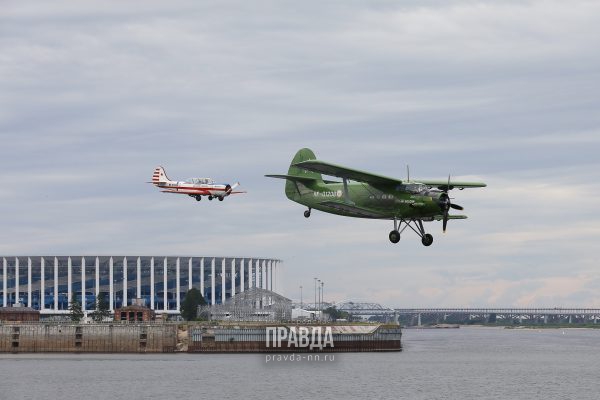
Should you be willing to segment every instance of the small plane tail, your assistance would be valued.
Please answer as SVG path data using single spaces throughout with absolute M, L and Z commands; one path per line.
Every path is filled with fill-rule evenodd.
M 232 194 L 240 193 L 242 192 L 234 192 L 234 191 L 240 184 L 241 183 L 237 182 L 233 185 L 231 185 L 227 184 L 226 186 L 225 193 L 226 191 L 226 196 L 228 196 Z
M 161 184 L 161 183 L 165 183 L 170 181 L 171 180 L 167 177 L 163 167 L 159 165 L 154 171 L 152 178 L 152 183 L 157 186 Z

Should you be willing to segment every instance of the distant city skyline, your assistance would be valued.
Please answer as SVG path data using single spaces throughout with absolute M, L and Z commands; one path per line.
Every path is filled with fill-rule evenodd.
M 7 1 L 0 12 L 0 166 L 0 254 L 14 255 L 43 254 L 220 254 L 266 256 L 283 260 L 283 294 L 299 301 L 301 284 L 305 301 L 311 300 L 314 276 L 325 281 L 324 301 L 365 300 L 395 307 L 600 307 L 597 243 L 600 238 L 597 198 L 600 191 L 600 60 L 596 40 L 600 35 L 600 3 L 540 1 L 498 3 L 485 1 L 330 3 L 150 1 L 141 3 L 63 2 Z M 414 235 L 405 234 L 396 246 L 386 238 L 393 222 L 344 218 L 316 212 L 305 220 L 302 207 L 286 199 L 282 183 L 262 177 L 268 173 L 285 173 L 296 150 L 309 146 L 320 159 L 403 179 L 409 163 L 412 179 L 452 177 L 485 181 L 488 188 L 452 192 L 470 219 L 450 222 L 445 235 L 439 222 L 425 224 L 435 243 L 426 249 Z M 171 177 L 211 177 L 218 181 L 240 182 L 247 194 L 211 202 L 159 193 L 148 183 L 156 166 L 163 165 Z

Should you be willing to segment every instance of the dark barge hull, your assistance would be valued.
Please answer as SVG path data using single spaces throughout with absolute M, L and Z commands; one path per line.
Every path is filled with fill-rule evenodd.
M 190 328 L 189 333 L 188 353 L 321 353 L 344 352 L 378 352 L 401 351 L 401 328 L 396 325 L 362 326 L 355 326 L 333 327 L 333 346 L 320 347 L 316 346 L 299 346 L 284 339 L 275 347 L 272 342 L 267 345 L 267 335 L 265 326 L 209 327 Z M 289 329 L 292 325 L 283 327 Z

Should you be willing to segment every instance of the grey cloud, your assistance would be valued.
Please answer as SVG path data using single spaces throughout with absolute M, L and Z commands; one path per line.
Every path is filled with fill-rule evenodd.
M 326 281 L 331 297 L 372 299 L 391 305 L 508 305 L 561 302 L 598 307 L 598 298 L 593 292 L 597 217 L 599 104 L 598 5 L 592 2 L 426 2 L 324 3 L 151 1 L 142 3 L 15 2 L 3 10 L 0 20 L 0 118 L 2 202 L 0 217 L 9 230 L 0 230 L 1 253 L 137 252 L 230 253 L 280 257 L 287 263 L 285 283 L 291 297 L 301 283 L 308 287 L 316 275 Z M 414 177 L 442 178 L 448 174 L 489 182 L 488 189 L 455 193 L 471 219 L 453 222 L 446 236 L 438 224 L 428 224 L 436 243 L 426 250 L 409 234 L 396 247 L 386 241 L 390 222 L 345 219 L 319 213 L 305 221 L 300 206 L 285 200 L 282 182 L 263 179 L 262 174 L 285 172 L 296 149 L 308 146 L 321 158 L 387 175 L 404 177 L 407 162 Z M 249 193 L 220 204 L 197 204 L 188 198 L 159 194 L 146 182 L 157 164 L 162 164 L 173 179 L 205 174 L 223 180 L 240 180 Z M 551 289 L 560 278 L 571 284 L 570 292 L 552 298 Z

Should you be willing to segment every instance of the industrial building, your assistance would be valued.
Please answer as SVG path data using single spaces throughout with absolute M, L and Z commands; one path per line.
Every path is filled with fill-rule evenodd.
M 223 303 L 236 294 L 255 287 L 279 293 L 282 266 L 280 260 L 271 258 L 196 256 L 0 256 L 0 273 L 1 307 L 10 307 L 17 303 L 38 310 L 43 315 L 68 314 L 69 300 L 74 298 L 82 304 L 84 312 L 93 310 L 97 296 L 101 296 L 108 302 L 110 311 L 133 304 L 136 298 L 142 299 L 145 304 L 157 313 L 178 314 L 185 295 L 190 288 L 197 288 L 202 293 L 207 303 L 213 305 Z
M 242 321 L 290 321 L 292 316 L 292 302 L 291 300 L 269 290 L 253 287 L 231 298 L 220 304 L 208 305 L 200 308 L 200 316 L 206 319 L 213 320 Z

